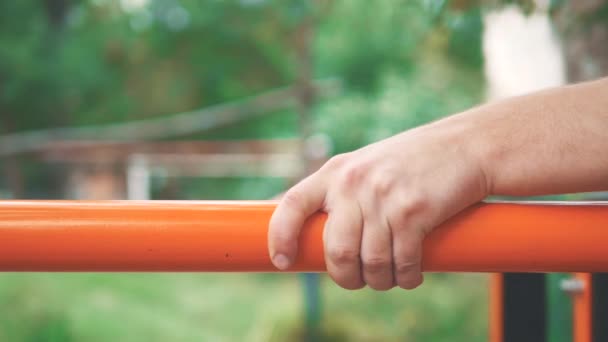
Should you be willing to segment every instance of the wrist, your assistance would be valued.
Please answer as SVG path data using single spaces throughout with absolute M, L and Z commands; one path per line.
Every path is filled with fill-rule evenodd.
M 478 120 L 468 111 L 459 114 L 453 115 L 443 119 L 405 132 L 395 137 L 406 150 L 408 146 L 417 146 L 418 151 L 424 151 L 425 157 L 434 159 L 437 166 L 445 169 L 450 178 L 455 177 L 454 182 L 462 187 L 463 192 L 458 194 L 460 202 L 471 204 L 481 201 L 491 194 L 492 190 L 490 174 L 488 173 L 486 157 L 488 154 L 483 139 L 479 133 Z
M 483 122 L 485 117 L 483 108 L 475 108 L 470 110 L 447 118 L 436 123 L 444 126 L 446 134 L 448 137 L 448 144 L 452 144 L 457 147 L 457 157 L 464 161 L 464 163 L 468 169 L 467 171 L 472 177 L 474 185 L 477 189 L 476 200 L 480 201 L 493 194 L 493 178 L 495 173 L 492 171 L 496 164 L 494 161 L 499 153 L 499 145 L 493 142 L 492 135 L 482 127 L 486 126 Z

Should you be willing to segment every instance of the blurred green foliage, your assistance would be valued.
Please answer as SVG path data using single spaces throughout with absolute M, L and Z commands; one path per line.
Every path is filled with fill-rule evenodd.
M 299 341 L 303 328 L 302 297 L 296 277 L 286 275 L 246 274 L 134 274 L 117 276 L 109 274 L 2 274 L 0 278 L 0 309 L 4 314 L 0 320 L 0 341 L 100 342 L 105 341 L 233 341 L 266 342 Z M 321 328 L 326 341 L 457 341 L 480 342 L 487 340 L 485 291 L 486 279 L 480 275 L 447 275 L 429 274 L 423 287 L 410 293 L 397 289 L 386 292 L 376 292 L 371 290 L 345 291 L 323 277 L 324 314 Z
M 290 70 L 283 51 L 289 50 L 287 37 L 291 28 L 279 9 L 272 4 L 242 5 L 238 2 L 192 1 L 173 2 L 153 1 L 146 6 L 125 10 L 115 1 L 69 2 L 65 0 L 2 2 L 0 9 L 0 82 L 2 89 L 0 107 L 3 118 L 10 118 L 12 127 L 4 127 L 4 132 L 63 125 L 103 123 L 161 115 L 208 105 L 252 94 L 287 82 Z M 51 19 L 55 16 L 60 17 L 55 25 Z
M 294 82 L 296 65 L 293 56 L 293 33 L 305 16 L 312 16 L 314 29 L 313 57 L 316 77 L 342 77 L 348 88 L 344 95 L 316 112 L 320 127 L 340 127 L 344 123 L 328 109 L 347 104 L 367 113 L 353 113 L 353 126 L 367 127 L 365 120 L 373 121 L 379 129 L 403 129 L 472 105 L 480 99 L 480 9 L 447 12 L 427 1 L 381 1 L 371 5 L 364 1 L 266 1 L 252 0 L 230 1 L 111 1 L 28 0 L 0 3 L 0 132 L 10 132 L 60 126 L 117 122 L 169 114 L 244 97 Z M 295 121 L 285 123 L 285 113 L 265 119 L 278 122 L 283 131 L 271 123 L 249 122 L 217 132 L 211 132 L 209 136 L 224 136 L 238 130 L 243 137 L 296 134 Z M 349 137 L 333 134 L 339 151 L 355 148 L 377 137 L 358 134 Z M 402 120 L 398 126 L 376 117 L 380 105 L 394 100 L 403 102 L 394 104 Z M 407 103 L 398 97 L 398 93 L 408 98 Z M 465 88 L 454 95 L 453 88 Z

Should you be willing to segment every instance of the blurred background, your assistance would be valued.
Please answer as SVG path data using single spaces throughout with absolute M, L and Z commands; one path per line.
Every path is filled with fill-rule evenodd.
M 272 199 L 335 154 L 345 152 L 477 104 L 546 87 L 598 77 L 608 73 L 608 5 L 603 1 L 479 1 L 249 0 L 26 0 L 0 2 L 0 199 Z M 487 341 L 487 281 L 484 275 L 428 274 L 424 286 L 415 291 L 343 291 L 323 276 L 259 274 L 47 274 L 0 274 L 0 341 Z

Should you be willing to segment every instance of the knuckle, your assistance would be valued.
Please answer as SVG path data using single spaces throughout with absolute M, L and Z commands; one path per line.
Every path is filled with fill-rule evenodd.
M 287 191 L 283 197 L 282 200 L 283 204 L 287 207 L 298 210 L 298 209 L 302 208 L 304 201 L 304 195 L 298 190 L 292 189 L 288 191 Z
M 372 186 L 372 190 L 376 197 L 384 197 L 389 194 L 393 186 L 392 178 L 390 174 L 382 173 L 382 175 L 376 177 L 373 181 Z
M 324 168 L 334 169 L 341 168 L 350 158 L 348 153 L 342 153 L 344 154 L 339 154 L 334 156 L 327 161 L 324 166 Z
M 382 256 L 375 256 L 377 257 L 363 258 L 363 268 L 364 272 L 372 274 L 377 274 L 386 271 L 392 267 L 392 259 Z
M 397 274 L 407 274 L 411 272 L 413 272 L 419 269 L 419 263 L 417 260 L 411 259 L 403 261 L 397 262 L 396 261 L 394 267 L 396 275 Z
M 412 216 L 419 213 L 424 212 L 425 209 L 428 208 L 428 201 L 426 196 L 420 192 L 413 191 L 409 193 L 409 194 L 405 199 L 402 206 L 402 211 L 404 215 L 408 216 Z
M 425 214 L 429 211 L 430 207 L 428 198 L 420 193 L 413 192 L 409 192 L 405 195 L 401 196 L 396 208 L 394 208 L 392 217 L 394 217 L 395 228 L 400 229 L 406 229 L 412 225 L 410 224 L 412 219 Z
M 369 168 L 368 166 L 362 163 L 355 163 L 344 167 L 341 176 L 340 180 L 343 187 L 347 189 L 350 189 L 361 184 L 365 177 Z
M 330 247 L 328 251 L 328 258 L 334 263 L 338 265 L 349 264 L 357 262 L 359 259 L 359 251 L 353 248 L 344 246 L 336 246 L 334 247 Z

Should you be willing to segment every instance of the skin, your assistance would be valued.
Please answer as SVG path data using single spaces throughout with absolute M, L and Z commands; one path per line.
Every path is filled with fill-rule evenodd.
M 411 290 L 422 283 L 421 246 L 424 237 L 446 219 L 491 195 L 533 195 L 608 190 L 608 78 L 559 88 L 487 104 L 399 134 L 349 153 L 335 156 L 316 172 L 286 192 L 271 218 L 268 237 L 269 253 L 274 265 L 281 270 L 288 270 L 296 258 L 299 233 L 306 218 L 317 211 L 327 211 L 328 217 L 324 233 L 325 258 L 329 275 L 340 286 L 346 289 L 358 289 L 366 286 L 378 290 L 387 290 L 396 286 Z

